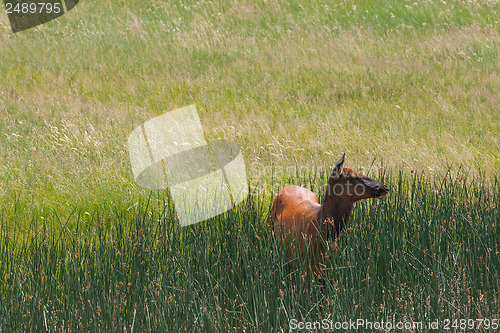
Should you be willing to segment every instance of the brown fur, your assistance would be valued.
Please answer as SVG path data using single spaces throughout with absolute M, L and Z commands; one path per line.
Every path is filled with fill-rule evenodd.
M 294 185 L 283 188 L 274 200 L 271 210 L 270 226 L 275 234 L 293 248 L 299 243 L 301 259 L 306 260 L 309 267 L 317 274 L 321 275 L 320 264 L 325 258 L 325 249 L 320 237 L 328 241 L 334 241 L 333 246 L 336 251 L 336 239 L 347 223 L 351 214 L 354 203 L 359 200 L 369 198 L 384 198 L 388 192 L 388 188 L 384 185 L 347 168 L 342 168 L 345 154 L 337 163 L 329 179 L 327 191 L 324 201 L 320 204 L 315 194 L 306 188 Z M 306 259 L 305 246 L 309 247 L 309 255 Z M 292 261 L 292 252 L 288 251 L 288 259 Z

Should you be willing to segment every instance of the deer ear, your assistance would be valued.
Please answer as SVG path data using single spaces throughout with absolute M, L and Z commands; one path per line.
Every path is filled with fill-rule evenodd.
M 332 171 L 331 176 L 330 174 L 330 179 L 338 179 L 340 176 L 340 174 L 342 171 L 343 166 L 345 158 L 345 152 L 342 157 L 338 160 L 335 166 Z

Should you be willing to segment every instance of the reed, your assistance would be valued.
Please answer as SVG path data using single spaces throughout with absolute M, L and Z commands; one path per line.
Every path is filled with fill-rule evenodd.
M 254 193 L 239 207 L 209 221 L 181 229 L 172 217 L 171 206 L 164 202 L 161 193 L 152 193 L 149 201 L 162 200 L 164 209 L 159 210 L 146 201 L 134 209 L 103 218 L 97 211 L 92 216 L 96 228 L 91 232 L 77 223 L 73 229 L 55 229 L 57 216 L 46 217 L 39 229 L 24 237 L 6 227 L 11 222 L 2 215 L 2 239 L 0 246 L 0 329 L 11 332 L 34 331 L 218 331 L 274 332 L 289 329 L 290 320 L 309 321 L 328 319 L 339 322 L 358 319 L 426 322 L 433 319 L 499 318 L 500 262 L 498 239 L 500 235 L 500 202 L 499 179 L 468 178 L 464 172 L 453 175 L 427 176 L 422 173 L 386 172 L 379 175 L 379 179 L 393 189 L 385 201 L 367 200 L 354 209 L 350 224 L 338 240 L 337 255 L 330 249 L 324 276 L 326 287 L 310 286 L 302 269 L 289 270 L 281 243 L 272 237 L 267 222 L 271 197 L 269 193 Z M 310 187 L 320 195 L 322 175 Z M 306 178 L 298 177 L 295 182 L 300 183 Z

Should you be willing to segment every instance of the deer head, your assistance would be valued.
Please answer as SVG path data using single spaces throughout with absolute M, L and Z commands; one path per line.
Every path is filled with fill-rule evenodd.
M 328 182 L 327 197 L 334 196 L 341 198 L 352 203 L 362 199 L 371 198 L 375 198 L 382 199 L 388 194 L 389 188 L 385 185 L 379 182 L 354 171 L 348 168 L 343 168 L 345 157 L 345 153 L 338 161 L 332 171 Z

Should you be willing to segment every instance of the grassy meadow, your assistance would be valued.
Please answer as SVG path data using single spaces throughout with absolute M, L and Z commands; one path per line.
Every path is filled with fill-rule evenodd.
M 67 14 L 47 24 L 13 35 L 6 15 L 0 15 L 0 311 L 0 332 L 136 331 L 267 332 L 290 331 L 290 320 L 308 321 L 327 319 L 339 322 L 358 319 L 429 322 L 438 319 L 500 319 L 500 203 L 500 3 L 496 1 L 200 1 L 121 1 L 100 2 L 85 0 Z M 126 143 L 130 132 L 145 121 L 163 113 L 192 103 L 197 106 L 207 140 L 238 143 L 244 154 L 252 195 L 236 209 L 204 223 L 180 229 L 166 192 L 144 190 L 134 184 Z M 300 183 L 321 195 L 327 171 L 343 152 L 347 153 L 346 166 L 386 183 L 392 191 L 386 200 L 358 202 L 348 228 L 339 240 L 339 253 L 328 258 L 325 290 L 313 284 L 309 289 L 301 270 L 288 271 L 280 243 L 274 240 L 267 227 L 269 205 L 279 186 Z M 467 331 L 487 331 L 485 327 L 465 327 Z

